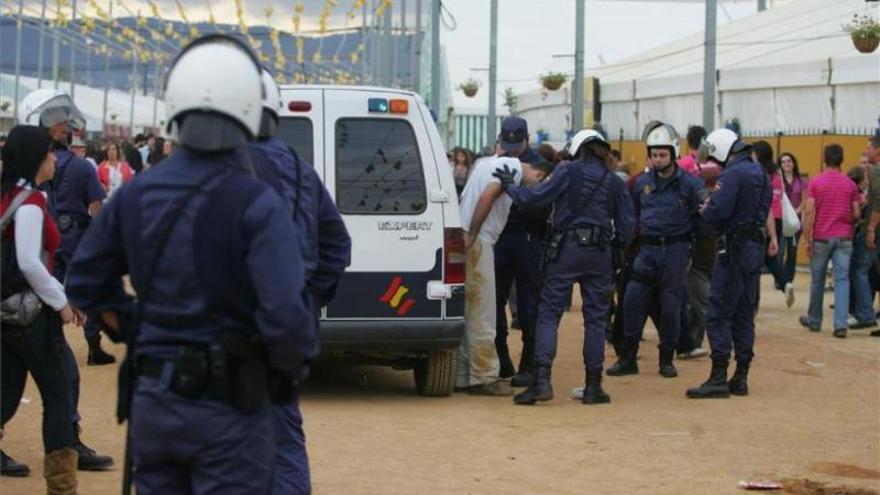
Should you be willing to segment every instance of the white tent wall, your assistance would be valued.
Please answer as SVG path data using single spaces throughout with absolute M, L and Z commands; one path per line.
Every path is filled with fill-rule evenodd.
M 817 134 L 833 131 L 833 120 L 831 103 L 832 91 L 832 86 L 819 86 L 815 87 L 789 88 L 778 88 L 774 90 L 777 126 L 788 134 Z
M 880 83 L 864 83 L 860 84 L 844 84 L 833 87 L 835 107 L 834 116 L 834 128 L 837 133 L 867 135 L 872 133 L 874 128 L 877 124 L 877 120 L 880 115 Z
M 640 132 L 637 119 L 638 105 L 637 101 L 619 101 L 606 103 L 602 104 L 602 121 L 605 128 L 609 134 L 609 138 L 613 140 L 620 138 L 620 132 L 623 131 L 623 139 L 635 139 L 639 136 Z
M 641 132 L 651 120 L 661 120 L 674 126 L 682 136 L 689 126 L 700 121 L 702 105 L 702 94 L 689 94 L 639 100 L 638 105 L 637 126 L 633 135 L 633 139 L 639 139 Z

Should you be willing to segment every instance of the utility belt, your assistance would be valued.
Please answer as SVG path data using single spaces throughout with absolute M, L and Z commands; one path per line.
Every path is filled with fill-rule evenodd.
M 762 228 L 755 226 L 740 226 L 730 233 L 719 234 L 716 239 L 716 255 L 724 257 L 731 257 L 736 255 L 741 244 L 748 241 L 762 244 L 766 241 Z
M 290 376 L 270 369 L 264 347 L 241 335 L 226 334 L 222 342 L 204 346 L 196 345 L 180 346 L 176 357 L 169 359 L 146 356 L 138 357 L 136 372 L 139 376 L 145 376 L 167 383 L 171 391 L 180 396 L 192 400 L 206 400 L 226 403 L 245 413 L 256 412 L 270 403 L 287 404 L 293 399 L 296 391 L 296 384 Z
M 545 248 L 543 260 L 543 267 L 557 260 L 564 241 L 576 242 L 579 247 L 592 248 L 606 248 L 611 242 L 611 234 L 608 230 L 598 226 L 590 225 L 579 227 L 570 227 L 562 229 L 557 229 L 547 238 Z
M 693 243 L 693 235 L 689 233 L 688 234 L 684 234 L 668 236 L 646 235 L 639 235 L 639 241 L 642 245 L 659 246 L 664 247 L 668 245 L 679 243 Z
M 57 220 L 58 229 L 61 234 L 65 234 L 75 228 L 81 231 L 85 230 L 89 225 L 91 221 L 91 217 L 81 213 L 59 212 Z

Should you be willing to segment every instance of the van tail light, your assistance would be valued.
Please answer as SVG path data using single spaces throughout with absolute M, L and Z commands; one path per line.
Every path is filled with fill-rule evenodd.
M 311 110 L 312 106 L 311 102 L 307 101 L 290 101 L 288 104 L 289 111 L 294 112 L 308 112 Z
M 465 265 L 466 255 L 464 238 L 464 234 L 462 228 L 444 228 L 444 284 L 465 284 Z

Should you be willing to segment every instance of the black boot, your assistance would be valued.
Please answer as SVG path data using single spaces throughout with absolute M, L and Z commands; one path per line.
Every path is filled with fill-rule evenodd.
M 519 405 L 532 405 L 539 401 L 547 401 L 553 399 L 553 391 L 551 381 L 551 368 L 548 366 L 537 366 L 535 369 L 535 380 L 527 389 L 514 397 L 514 402 Z
M 17 477 L 27 477 L 30 473 L 29 467 L 26 464 L 18 462 L 14 459 L 7 455 L 0 449 L 0 476 Z
M 677 370 L 673 363 L 674 354 L 675 352 L 674 348 L 665 349 L 662 345 L 659 348 L 659 374 L 666 378 L 673 378 L 678 376 Z
M 686 395 L 690 398 L 728 398 L 730 393 L 727 381 L 727 375 L 728 359 L 713 359 L 713 363 L 711 373 L 709 379 L 700 386 L 696 388 L 688 389 Z
M 582 404 L 597 404 L 610 403 L 611 400 L 609 395 L 602 389 L 602 375 L 601 371 L 591 373 L 586 371 L 586 385 L 582 399 Z
M 748 396 L 748 386 L 747 382 L 749 366 L 749 362 L 743 362 L 737 361 L 737 365 L 734 373 L 729 382 L 729 390 L 731 394 L 739 396 Z
M 97 453 L 92 449 L 87 446 L 80 440 L 79 433 L 79 426 L 74 424 L 74 448 L 78 454 L 77 469 L 83 471 L 101 471 L 111 468 L 114 464 L 112 457 L 105 455 L 101 455 Z
M 638 374 L 639 372 L 636 353 L 637 351 L 635 346 L 628 342 L 624 342 L 619 345 L 620 349 L 620 354 L 616 363 L 606 370 L 608 376 L 621 376 Z
M 528 352 L 524 349 L 521 357 L 517 374 L 513 376 L 510 382 L 512 387 L 527 387 L 533 384 L 535 380 L 535 372 L 532 360 L 531 352 Z
M 100 343 L 100 337 L 97 339 L 89 339 L 88 344 L 89 350 L 87 364 L 99 366 L 115 363 L 115 357 L 102 349 Z

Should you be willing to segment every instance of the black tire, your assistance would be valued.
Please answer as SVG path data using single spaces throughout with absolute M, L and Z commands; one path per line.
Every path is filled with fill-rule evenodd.
M 454 389 L 456 377 L 457 355 L 457 350 L 441 350 L 430 352 L 427 358 L 419 361 L 414 368 L 414 375 L 417 392 L 424 396 L 446 396 L 451 395 Z

